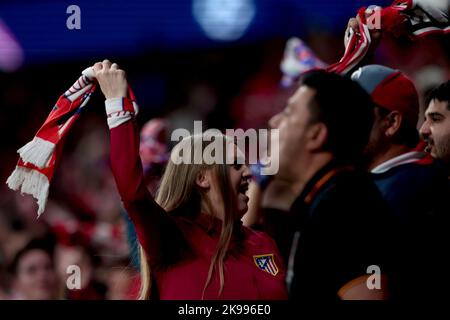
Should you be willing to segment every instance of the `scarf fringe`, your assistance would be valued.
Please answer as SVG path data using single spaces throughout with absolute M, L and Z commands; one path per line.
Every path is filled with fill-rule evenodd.
M 19 153 L 22 160 L 25 164 L 30 163 L 36 166 L 41 169 L 45 167 L 53 152 L 55 148 L 55 144 L 46 140 L 42 139 L 38 137 L 34 137 L 34 139 L 25 145 L 17 151 Z
M 16 191 L 20 188 L 21 194 L 28 194 L 33 196 L 37 200 L 38 208 L 38 218 L 44 212 L 49 192 L 49 182 L 47 177 L 43 174 L 36 170 L 31 169 L 19 166 L 18 165 L 9 177 L 6 182 L 9 188 Z

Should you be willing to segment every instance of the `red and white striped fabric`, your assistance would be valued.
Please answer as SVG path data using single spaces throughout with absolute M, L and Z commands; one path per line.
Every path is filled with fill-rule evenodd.
M 382 17 L 391 29 L 385 28 L 396 35 L 406 34 L 412 39 L 423 37 L 432 34 L 447 34 L 450 32 L 449 11 L 449 4 L 448 0 L 396 0 L 391 7 L 382 10 Z M 396 15 L 401 16 L 402 20 L 395 18 Z M 395 23 L 395 21 L 399 21 L 401 23 Z M 393 18 L 394 20 L 388 20 Z
M 384 8 L 377 6 L 362 7 L 358 11 L 358 16 L 360 20 L 359 29 L 356 33 L 350 27 L 344 39 L 345 49 L 343 57 L 337 62 L 327 67 L 323 66 L 321 62 L 307 46 L 299 38 L 292 38 L 288 40 L 280 67 L 283 74 L 281 85 L 288 88 L 303 74 L 311 70 L 324 68 L 328 71 L 346 75 L 360 64 L 368 52 L 372 39 L 369 31 L 374 28 L 392 34 L 397 37 L 406 36 L 413 40 L 433 34 L 448 34 L 450 29 L 448 6 L 448 0 L 395 0 L 391 6 Z
M 346 74 L 355 68 L 363 59 L 367 54 L 371 41 L 369 28 L 377 28 L 391 33 L 398 37 L 404 35 L 409 36 L 412 40 L 432 34 L 448 34 L 450 31 L 450 25 L 448 11 L 448 2 L 445 0 L 395 0 L 391 6 L 384 8 L 373 6 L 359 9 L 358 16 L 361 22 L 359 25 L 359 32 L 355 33 L 351 28 L 345 39 L 345 52 L 340 61 L 326 68 L 327 71 L 334 72 L 341 74 Z M 379 21 L 379 25 L 373 22 Z
M 84 70 L 80 78 L 62 95 L 61 95 L 42 126 L 38 131 L 33 139 L 24 146 L 18 150 L 20 156 L 15 169 L 9 177 L 6 182 L 9 188 L 13 190 L 20 190 L 22 193 L 31 195 L 37 200 L 38 206 L 38 217 L 42 214 L 45 209 L 47 201 L 50 183 L 52 179 L 62 151 L 64 139 L 70 129 L 78 118 L 81 112 L 89 100 L 91 95 L 95 90 L 97 86 L 93 69 L 91 67 Z M 131 114 L 137 114 L 138 110 L 138 106 L 135 101 L 134 95 L 130 87 L 128 87 L 128 93 L 130 98 L 121 104 L 120 109 L 115 109 L 108 113 L 108 124 L 117 125 L 121 123 L 120 119 Z
M 346 36 L 345 41 L 346 45 L 344 54 L 340 61 L 327 67 L 326 70 L 330 72 L 333 72 L 341 74 L 345 74 L 352 70 L 360 63 L 367 53 L 371 42 L 371 38 L 370 36 L 369 29 L 366 23 L 366 8 L 361 8 L 358 13 L 361 22 L 359 25 L 359 33 L 355 33 L 350 27 L 349 32 Z

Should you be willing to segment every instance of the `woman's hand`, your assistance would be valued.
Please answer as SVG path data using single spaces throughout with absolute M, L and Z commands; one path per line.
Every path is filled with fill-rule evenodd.
M 119 69 L 119 67 L 116 63 L 112 63 L 108 60 L 104 60 L 103 62 L 97 62 L 93 67 L 94 72 L 97 80 L 104 95 L 106 99 L 125 97 L 127 96 L 127 83 L 126 74 L 124 70 Z

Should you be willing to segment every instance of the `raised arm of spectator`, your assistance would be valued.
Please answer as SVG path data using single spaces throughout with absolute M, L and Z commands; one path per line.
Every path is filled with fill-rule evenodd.
M 167 262 L 168 257 L 171 257 L 175 250 L 173 237 L 178 235 L 179 231 L 174 222 L 166 212 L 155 201 L 146 187 L 139 155 L 139 133 L 134 119 L 135 113 L 124 111 L 128 109 L 126 105 L 133 103 L 127 96 L 127 82 L 125 72 L 119 68 L 117 64 L 105 60 L 94 65 L 95 75 L 106 99 L 105 104 L 108 117 L 108 124 L 110 128 L 110 136 L 111 150 L 110 156 L 112 169 L 119 193 L 126 209 L 135 226 L 138 239 L 144 250 L 150 265 L 158 264 Z

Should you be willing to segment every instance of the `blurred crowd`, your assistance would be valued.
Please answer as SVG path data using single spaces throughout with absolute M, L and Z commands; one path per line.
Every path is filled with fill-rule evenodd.
M 54 181 L 45 213 L 37 220 L 35 202 L 32 198 L 10 190 L 4 184 L 0 185 L 0 299 L 136 299 L 140 285 L 136 248 L 136 239 L 120 200 L 110 168 L 108 132 L 102 99 L 99 95 L 94 97 L 66 143 L 63 157 Z M 202 120 L 205 126 L 217 128 L 264 128 L 272 116 L 283 109 L 292 90 L 280 87 L 281 74 L 279 68 L 286 39 L 274 39 L 267 42 L 229 48 L 170 53 L 166 54 L 154 53 L 135 59 L 122 59 L 119 64 L 126 69 L 142 110 L 138 120 L 141 127 L 141 157 L 147 174 L 150 191 L 154 192 L 158 186 L 155 178 L 161 175 L 163 164 L 172 145 L 168 134 L 175 128 L 192 128 L 193 120 Z M 26 67 L 14 73 L 0 73 L 0 115 L 1 155 L 0 178 L 4 182 L 13 169 L 17 160 L 16 150 L 31 139 L 58 97 L 91 61 L 80 61 L 64 64 Z M 399 44 L 397 39 L 386 38 L 377 51 L 374 62 L 399 69 L 411 78 L 418 89 L 421 100 L 421 115 L 418 120 L 423 120 L 426 93 L 438 84 L 446 81 L 450 75 L 450 44 L 439 38 L 431 38 L 415 43 L 405 42 Z M 322 32 L 312 32 L 305 40 L 320 59 L 328 64 L 338 60 L 343 51 L 340 34 L 329 34 Z M 67 290 L 67 282 L 72 273 L 67 270 L 70 265 L 81 266 L 81 290 Z

